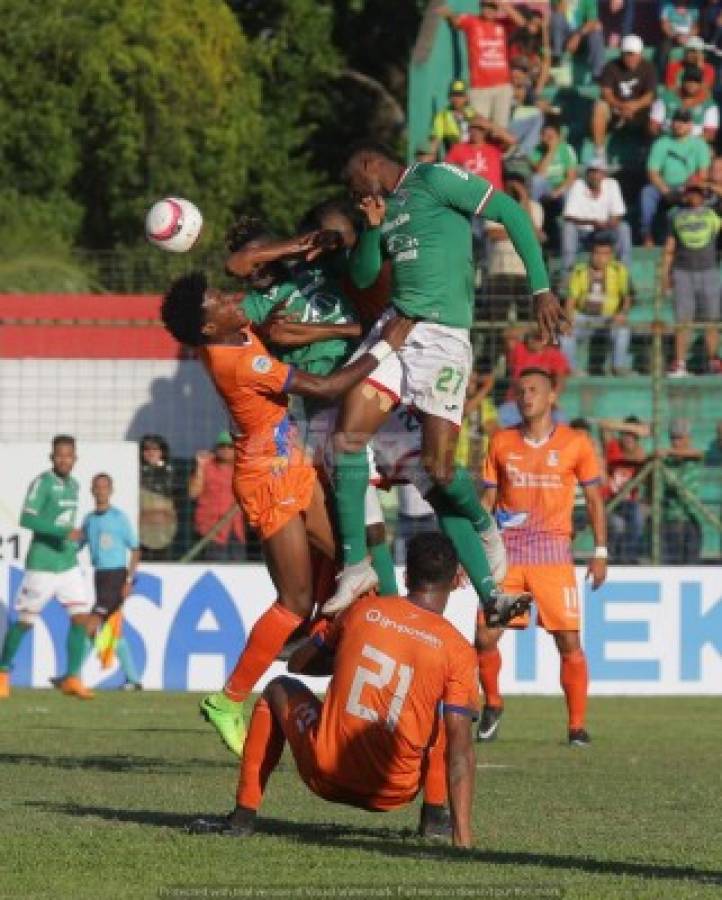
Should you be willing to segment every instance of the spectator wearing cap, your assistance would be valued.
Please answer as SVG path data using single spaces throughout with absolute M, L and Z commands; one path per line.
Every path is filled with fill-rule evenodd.
M 531 187 L 531 195 L 534 200 L 551 202 L 552 212 L 558 212 L 561 208 L 566 193 L 576 179 L 578 162 L 575 151 L 562 137 L 559 123 L 553 119 L 546 122 L 542 130 L 541 141 L 529 159 L 533 172 Z
M 605 153 L 607 137 L 610 131 L 622 128 L 641 137 L 646 137 L 649 112 L 654 98 L 657 85 L 656 73 L 652 64 L 643 58 L 644 42 L 636 35 L 628 35 L 622 40 L 620 57 L 607 62 L 602 71 L 599 81 L 602 96 L 594 103 L 591 126 L 592 137 L 597 156 Z
M 585 44 L 588 65 L 594 78 L 598 78 L 605 63 L 605 50 L 602 26 L 599 18 L 597 0 L 552 0 L 552 9 L 550 23 L 551 44 L 553 57 L 557 60 L 566 52 L 575 56 Z
M 540 142 L 543 125 L 543 113 L 538 104 L 538 98 L 529 73 L 526 60 L 522 58 L 516 58 L 511 65 L 511 73 L 513 93 L 509 130 L 517 141 L 513 156 L 529 157 Z
M 487 273 L 483 287 L 483 300 L 485 307 L 481 317 L 497 322 L 506 321 L 512 312 L 517 321 L 529 321 L 533 318 L 530 292 L 525 268 L 511 241 L 505 228 L 499 224 L 487 219 L 486 228 Z M 508 172 L 504 179 L 504 191 L 516 200 L 529 216 L 538 239 L 542 244 L 546 239 L 543 229 L 544 213 L 541 204 L 531 199 L 524 175 Z
M 670 447 L 657 452 L 665 464 L 681 485 L 682 491 L 666 482 L 662 498 L 662 554 L 664 564 L 693 564 L 699 562 L 702 542 L 702 532 L 696 508 L 689 502 L 689 494 L 698 498 L 703 452 L 692 445 L 690 422 L 685 419 L 673 419 L 669 426 Z
M 649 154 L 647 165 L 649 183 L 641 190 L 641 234 L 645 246 L 654 246 L 652 227 L 661 200 L 670 206 L 679 200 L 684 185 L 694 174 L 706 179 L 711 161 L 710 149 L 704 139 L 691 134 L 692 128 L 690 110 L 680 109 L 673 114 L 670 135 L 663 134 L 654 141 Z
M 681 326 L 686 326 L 696 320 L 714 324 L 720 321 L 720 294 L 721 286 L 716 246 L 721 220 L 713 210 L 704 204 L 705 194 L 701 179 L 690 178 L 684 190 L 683 205 L 670 214 L 670 233 L 664 247 L 662 286 L 667 291 L 672 287 L 676 322 Z M 672 377 L 687 375 L 686 361 L 689 338 L 688 327 L 678 327 L 675 333 L 675 358 L 669 373 Z M 705 343 L 708 371 L 714 375 L 722 371 L 722 364 L 718 358 L 719 332 L 717 325 L 708 324 L 705 329 Z
M 519 26 L 524 24 L 524 19 L 511 3 L 501 0 L 481 0 L 479 15 L 464 14 L 460 16 L 446 6 L 440 7 L 436 12 L 448 21 L 453 28 L 463 31 L 466 37 L 470 87 L 469 93 L 471 104 L 480 116 L 490 119 L 499 127 L 506 128 L 509 120 L 512 95 L 508 50 L 508 33 L 511 25 Z
M 640 440 L 650 436 L 650 428 L 636 416 L 630 415 L 622 420 L 606 419 L 599 422 L 607 474 L 606 499 L 614 499 L 622 490 L 640 471 L 649 458 Z M 645 523 L 648 511 L 644 501 L 644 485 L 639 485 L 628 492 L 618 503 L 608 519 L 610 559 L 619 564 L 637 564 L 642 551 Z
M 650 130 L 656 135 L 669 130 L 674 113 L 680 109 L 689 111 L 692 124 L 691 134 L 701 136 L 710 143 L 715 140 L 719 126 L 719 108 L 712 98 L 710 89 L 703 84 L 703 72 L 698 66 L 690 65 L 682 70 L 680 86 L 675 89 L 663 88 L 652 106 L 650 117 Z
M 196 467 L 188 482 L 188 495 L 197 502 L 194 514 L 194 526 L 199 539 L 209 534 L 214 528 L 233 508 L 237 512 L 217 531 L 204 549 L 202 558 L 208 561 L 238 561 L 246 558 L 246 543 L 244 523 L 242 513 L 237 508 L 232 486 L 234 463 L 234 448 L 232 438 L 228 431 L 223 431 L 218 435 L 213 452 L 201 451 L 196 454 Z
M 660 17 L 660 25 L 663 37 L 659 47 L 659 55 L 660 71 L 664 74 L 671 51 L 678 47 L 684 47 L 690 38 L 698 34 L 699 30 L 699 11 L 696 6 L 691 6 L 687 0 L 674 0 L 663 4 Z
M 444 160 L 487 180 L 498 190 L 502 190 L 502 161 L 504 153 L 516 144 L 516 138 L 511 132 L 498 126 L 490 120 L 476 115 L 469 125 L 469 140 L 455 144 L 446 156 Z
M 612 243 L 609 234 L 601 233 L 594 238 L 589 260 L 577 263 L 572 270 L 569 279 L 566 302 L 566 312 L 573 326 L 570 334 L 561 337 L 561 346 L 573 371 L 578 375 L 585 374 L 589 371 L 589 344 L 594 335 L 602 336 L 612 349 L 612 369 L 615 375 L 628 375 L 632 368 L 629 348 L 631 335 L 627 319 L 632 300 L 632 293 L 628 270 L 621 262 L 615 259 Z M 602 363 L 602 370 L 606 369 L 606 359 Z
M 438 111 L 433 120 L 431 133 L 435 154 L 446 155 L 453 145 L 459 142 L 469 140 L 469 124 L 476 114 L 474 109 L 470 104 L 465 82 L 457 79 L 451 86 L 449 96 L 449 103 L 445 109 Z
M 595 158 L 586 165 L 585 177 L 577 179 L 569 190 L 564 204 L 561 243 L 563 268 L 565 273 L 570 272 L 580 248 L 588 249 L 595 238 L 605 236 L 613 246 L 617 257 L 625 267 L 629 267 L 631 259 L 631 231 L 628 223 L 624 220 L 626 209 L 619 184 L 616 179 L 608 176 L 605 158 Z
M 698 36 L 691 36 L 684 47 L 682 59 L 672 60 L 667 64 L 665 72 L 665 86 L 670 89 L 675 89 L 679 86 L 683 69 L 688 66 L 695 66 L 702 70 L 702 83 L 711 90 L 714 88 L 715 78 L 715 67 L 705 60 L 705 44 L 702 38 Z

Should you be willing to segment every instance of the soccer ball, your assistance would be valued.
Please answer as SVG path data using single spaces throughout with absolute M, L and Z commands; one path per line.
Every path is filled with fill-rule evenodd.
M 147 213 L 145 221 L 145 232 L 148 240 L 165 251 L 176 253 L 188 252 L 195 244 L 202 230 L 203 218 L 199 209 L 191 202 L 185 199 L 176 197 L 167 197 L 155 203 Z

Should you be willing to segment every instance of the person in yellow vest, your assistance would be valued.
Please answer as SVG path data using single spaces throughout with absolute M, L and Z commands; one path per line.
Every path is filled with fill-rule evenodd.
M 607 234 L 600 234 L 593 242 L 589 261 L 580 262 L 572 269 L 569 279 L 566 301 L 566 313 L 574 323 L 571 333 L 561 338 L 561 346 L 575 375 L 586 374 L 589 367 L 589 345 L 593 335 L 602 331 L 611 344 L 612 370 L 617 375 L 629 374 L 631 370 L 631 357 L 629 351 L 631 333 L 627 319 L 632 302 L 632 288 L 627 268 L 615 258 L 611 240 Z
M 469 98 L 464 81 L 458 80 L 453 82 L 450 89 L 448 106 L 437 113 L 432 121 L 431 140 L 435 155 L 439 153 L 444 157 L 454 144 L 469 140 L 469 123 L 477 114 L 469 102 Z

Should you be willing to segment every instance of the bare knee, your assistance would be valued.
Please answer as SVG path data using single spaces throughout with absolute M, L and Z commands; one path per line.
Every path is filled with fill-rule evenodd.
M 453 479 L 454 473 L 454 465 L 453 460 L 446 458 L 442 455 L 437 456 L 427 455 L 422 459 L 422 464 L 425 472 L 434 483 L 443 486 L 450 484 Z
M 334 449 L 336 453 L 356 453 L 364 450 L 369 440 L 369 435 L 360 432 L 342 431 L 335 434 L 333 440 Z
M 561 631 L 554 633 L 554 639 L 561 656 L 565 656 L 577 651 L 581 650 L 581 645 L 578 632 L 574 631 Z
M 476 649 L 482 651 L 491 651 L 495 649 L 504 630 L 497 628 L 491 628 L 479 622 L 476 629 L 475 642 Z

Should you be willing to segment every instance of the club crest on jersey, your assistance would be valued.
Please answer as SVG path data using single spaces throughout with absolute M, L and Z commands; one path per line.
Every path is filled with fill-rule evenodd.
M 557 466 L 559 463 L 559 452 L 553 449 L 549 451 L 547 457 L 547 465 L 551 467 Z
M 256 372 L 260 374 L 265 374 L 269 372 L 272 366 L 272 360 L 267 356 L 263 355 L 259 355 L 254 357 L 251 364 L 251 368 Z

